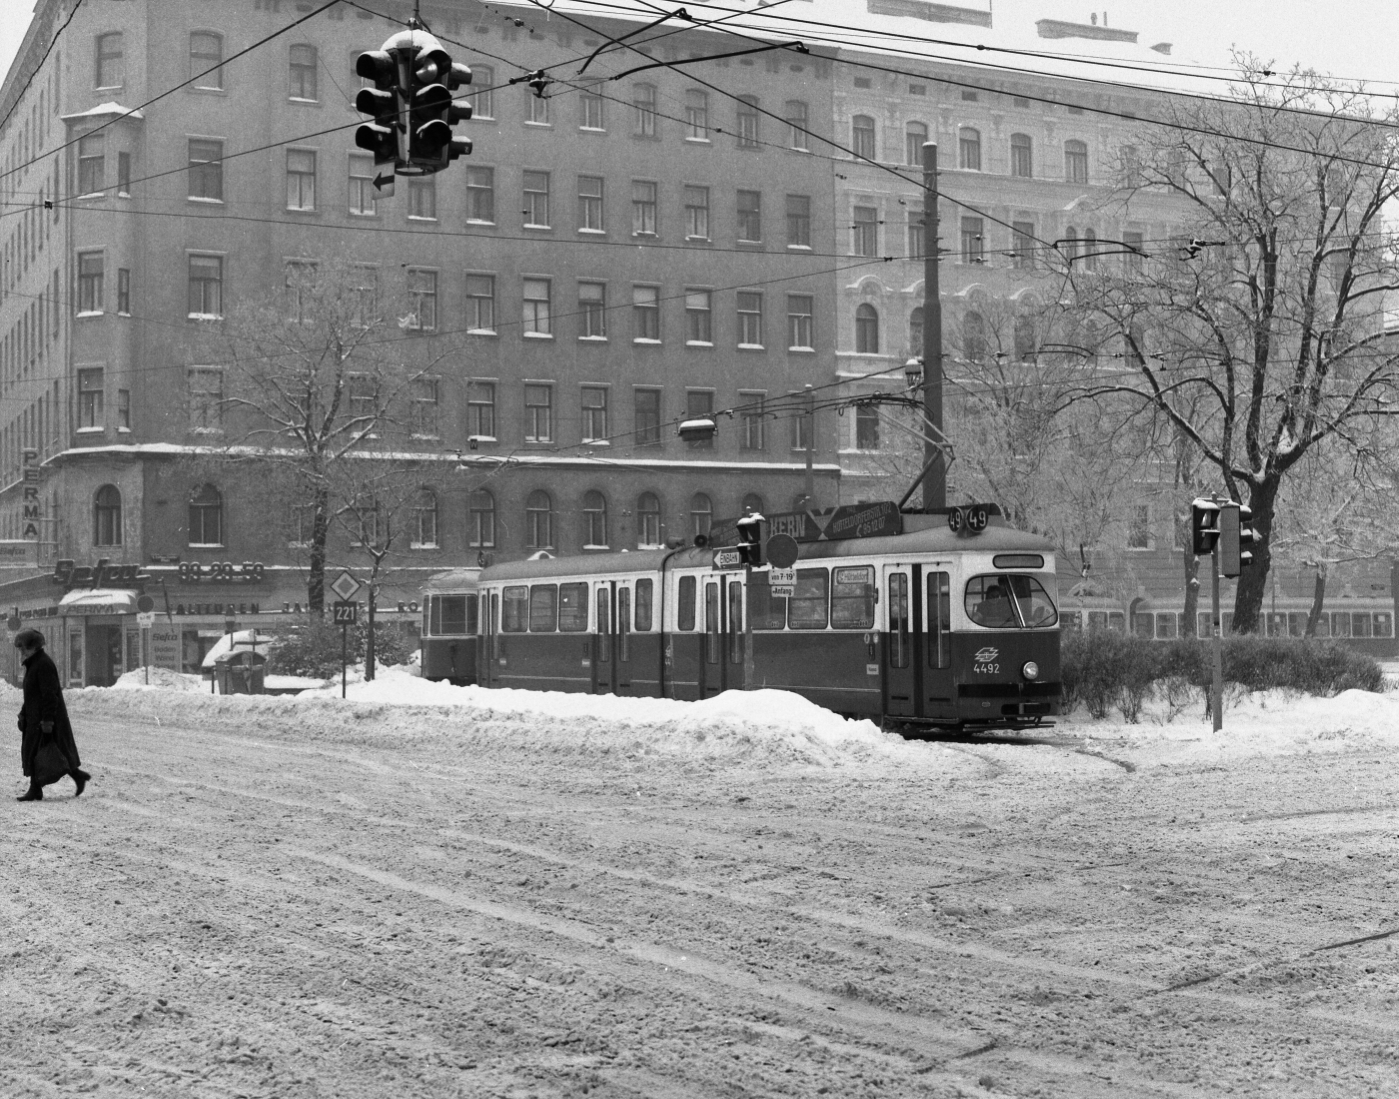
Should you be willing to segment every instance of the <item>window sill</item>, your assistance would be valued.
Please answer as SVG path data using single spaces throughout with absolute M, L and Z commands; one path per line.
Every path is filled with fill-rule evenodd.
M 482 219 L 468 218 L 465 223 L 469 225 L 486 226 L 495 227 L 497 223 L 493 220 L 486 220 Z
M 130 427 L 122 426 L 117 428 L 118 434 L 124 434 L 122 435 L 130 434 L 132 430 Z
M 738 239 L 735 243 L 739 248 L 761 249 L 764 243 L 760 240 Z
M 490 436 L 479 435 L 477 436 L 469 436 L 468 441 L 469 443 L 473 441 L 478 444 L 494 444 L 498 442 L 498 438 L 492 435 Z
M 190 429 L 190 433 L 194 435 L 215 436 L 221 435 L 224 433 L 222 428 L 206 427 L 195 427 Z
M 478 328 L 467 328 L 467 335 L 489 336 L 494 337 L 498 335 L 496 329 Z
M 99 426 L 90 426 L 86 427 L 80 427 L 76 429 L 76 434 L 101 434 L 105 433 L 106 428 Z
M 610 447 L 611 443 L 609 439 L 599 438 L 592 439 L 586 438 L 582 440 L 583 444 L 592 447 Z
M 815 348 L 806 346 L 792 346 L 787 348 L 789 353 L 797 353 L 810 354 L 815 352 Z
M 288 101 L 295 104 L 320 106 L 321 104 L 319 100 L 293 96 L 289 96 Z
M 706 237 L 688 236 L 684 238 L 687 243 L 702 244 L 711 244 L 711 238 Z
M 737 349 L 741 351 L 765 351 L 765 345 L 757 344 L 747 344 L 741 343 L 737 345 Z
M 421 543 L 413 542 L 409 545 L 410 550 L 437 550 L 441 548 L 438 543 Z
M 688 136 L 684 138 L 685 142 L 690 144 L 705 145 L 712 145 L 711 139 Z
M 586 335 L 578 337 L 579 342 L 605 343 L 609 341 L 606 336 L 598 335 Z
M 200 86 L 196 85 L 186 89 L 193 93 L 197 93 L 219 95 L 228 95 L 227 90 L 221 87 L 205 86 Z
M 287 207 L 285 212 L 296 214 L 306 215 L 319 213 L 314 207 L 304 207 L 300 208 L 292 207 Z
M 348 216 L 355 218 L 372 218 L 376 219 L 380 216 L 377 211 L 348 210 Z
M 104 316 L 106 313 L 102 310 L 90 310 L 86 311 L 81 311 L 76 314 L 75 319 L 91 318 Z
M 479 115 L 473 115 L 472 119 L 466 120 L 469 122 L 488 122 L 495 123 L 497 120 L 495 116 Z
M 435 216 L 416 215 L 408 214 L 407 221 L 414 222 L 437 223 L 439 219 Z
M 635 345 L 659 346 L 663 343 L 660 339 L 636 337 L 631 341 Z
M 586 551 L 608 551 L 611 547 L 606 544 L 593 544 L 589 543 L 584 545 L 582 548 Z
M 191 549 L 222 549 L 226 548 L 225 543 L 188 543 L 187 547 Z
M 812 251 L 812 245 L 803 245 L 789 244 L 786 246 L 789 251 L 801 251 L 808 252 Z
M 605 128 L 598 127 L 580 126 L 578 131 L 586 133 L 603 134 L 608 133 Z
M 541 231 L 552 231 L 552 226 L 545 224 L 526 223 L 522 225 L 522 229 L 526 230 Z
M 586 228 L 580 228 L 576 231 L 581 235 L 604 236 L 606 235 L 606 231 L 602 229 Z
M 554 337 L 552 333 L 536 332 L 531 332 L 527 331 L 522 333 L 522 337 L 526 339 L 547 340 L 553 341 Z
M 193 203 L 197 203 L 213 205 L 225 205 L 225 199 L 202 196 L 188 195 L 187 201 Z M 120 195 L 117 197 L 125 197 Z
M 526 120 L 522 123 L 524 126 L 545 129 L 553 129 L 553 123 Z
M 713 348 L 715 344 L 711 341 L 687 340 L 685 345 L 688 347 L 705 348 Z

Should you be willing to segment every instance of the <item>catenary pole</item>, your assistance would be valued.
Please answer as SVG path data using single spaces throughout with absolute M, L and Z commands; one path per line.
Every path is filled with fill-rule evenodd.
M 1213 670 L 1211 690 L 1211 708 L 1213 729 L 1216 733 L 1222 730 L 1222 621 L 1220 607 L 1220 586 L 1219 543 L 1217 539 L 1211 554 L 1212 588 L 1213 657 Z
M 939 279 L 937 161 L 938 144 L 926 141 L 922 146 L 924 199 L 923 240 L 924 265 L 923 384 L 925 427 L 924 461 L 927 471 L 923 481 L 923 503 L 925 512 L 945 508 L 947 468 L 943 443 L 943 379 L 942 322 Z

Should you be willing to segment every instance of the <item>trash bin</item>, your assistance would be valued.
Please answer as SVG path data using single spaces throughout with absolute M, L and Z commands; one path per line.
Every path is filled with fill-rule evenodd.
M 264 654 L 247 651 L 239 651 L 220 655 L 214 659 L 214 676 L 219 694 L 242 694 L 265 693 L 264 682 L 266 658 Z

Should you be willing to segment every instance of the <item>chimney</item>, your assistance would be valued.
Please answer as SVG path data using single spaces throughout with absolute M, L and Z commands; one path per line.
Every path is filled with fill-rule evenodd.
M 1090 19 L 1091 25 L 1096 26 L 1097 24 L 1097 16 L 1096 12 L 1090 14 Z
M 1166 55 L 1171 55 L 1172 43 L 1166 42 L 1161 42 L 1149 47 L 1154 51 Z

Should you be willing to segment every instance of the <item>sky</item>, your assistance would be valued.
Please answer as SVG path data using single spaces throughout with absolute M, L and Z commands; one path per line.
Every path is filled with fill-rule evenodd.
M 1393 46 L 1399 39 L 1399 4 L 1388 0 L 1206 0 L 989 0 L 998 23 L 1003 17 L 1029 21 L 1047 17 L 1087 23 L 1090 12 L 1107 12 L 1109 26 L 1140 31 L 1142 43 L 1173 42 L 1172 60 L 1191 60 L 1210 65 L 1227 65 L 1231 45 L 1250 50 L 1285 67 L 1295 62 L 1338 76 L 1363 79 L 1388 86 L 1375 90 L 1396 91 L 1399 87 L 1399 53 Z M 0 0 L 0 70 L 7 71 L 21 42 L 33 7 L 32 0 Z M 987 0 L 948 0 L 964 6 L 982 7 Z M 853 15 L 865 8 L 861 0 L 848 0 Z M 735 0 L 735 6 L 746 6 L 749 0 Z M 1111 44 L 1104 44 L 1104 53 L 1110 56 Z M 1075 42 L 1078 51 L 1087 43 Z

